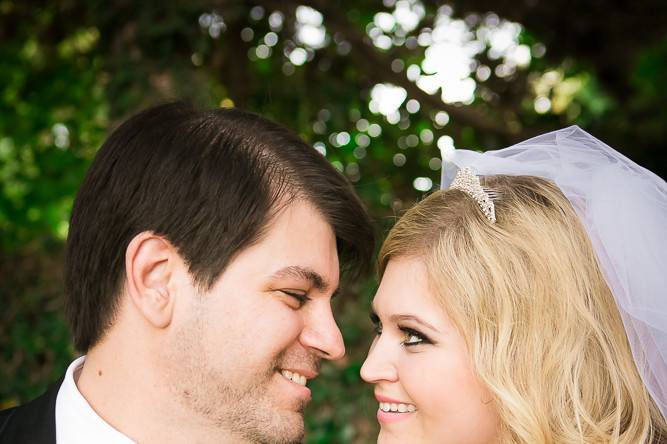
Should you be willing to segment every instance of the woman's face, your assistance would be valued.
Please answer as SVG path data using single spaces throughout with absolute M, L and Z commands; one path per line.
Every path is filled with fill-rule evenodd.
M 377 443 L 401 443 L 476 444 L 497 442 L 498 417 L 490 394 L 475 376 L 464 340 L 436 300 L 428 284 L 426 267 L 419 259 L 397 258 L 389 262 L 374 300 L 372 317 L 376 327 L 377 334 L 361 370 L 361 376 L 367 382 L 375 385 L 375 396 L 379 404 L 377 415 L 381 428 Z

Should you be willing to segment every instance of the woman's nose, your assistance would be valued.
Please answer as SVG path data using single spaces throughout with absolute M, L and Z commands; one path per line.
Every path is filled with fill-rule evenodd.
M 365 382 L 373 384 L 383 381 L 394 382 L 398 380 L 398 374 L 394 360 L 393 355 L 387 346 L 386 341 L 382 342 L 382 336 L 378 336 L 373 343 L 365 360 L 360 371 L 360 375 Z

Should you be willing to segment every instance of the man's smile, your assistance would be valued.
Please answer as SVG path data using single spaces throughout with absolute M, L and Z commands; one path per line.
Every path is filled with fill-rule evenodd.
M 288 370 L 281 370 L 281 374 L 287 379 L 300 385 L 305 386 L 306 386 L 307 378 L 301 374 L 299 373 Z

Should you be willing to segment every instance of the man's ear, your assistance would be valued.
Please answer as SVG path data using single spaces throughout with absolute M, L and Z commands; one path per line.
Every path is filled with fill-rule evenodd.
M 170 293 L 169 281 L 172 276 L 175 261 L 178 255 L 172 244 L 165 239 L 151 232 L 141 232 L 132 239 L 127 248 L 125 260 L 128 295 L 135 306 L 147 321 L 157 328 L 165 328 L 171 323 L 174 304 L 174 295 Z

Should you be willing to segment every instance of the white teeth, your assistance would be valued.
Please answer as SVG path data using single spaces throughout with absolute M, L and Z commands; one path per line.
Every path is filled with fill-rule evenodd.
M 306 377 L 295 372 L 293 372 L 286 370 L 282 370 L 281 373 L 285 378 L 290 380 L 300 385 L 305 386 L 307 382 L 307 381 Z
M 411 413 L 416 411 L 416 407 L 412 404 L 398 403 L 391 403 L 379 402 L 379 408 L 385 412 L 389 412 L 404 413 L 409 412 Z

